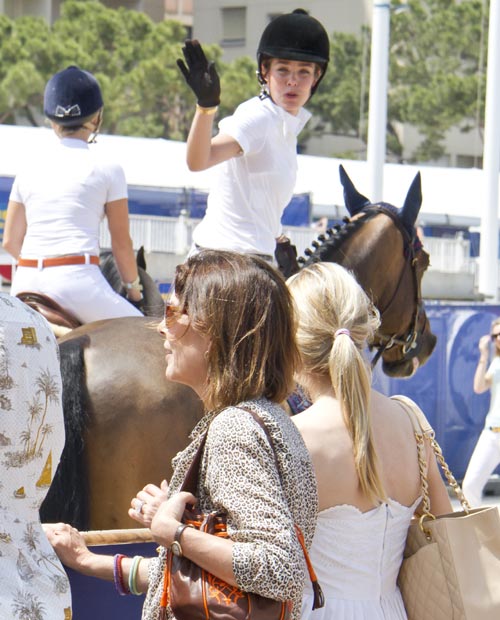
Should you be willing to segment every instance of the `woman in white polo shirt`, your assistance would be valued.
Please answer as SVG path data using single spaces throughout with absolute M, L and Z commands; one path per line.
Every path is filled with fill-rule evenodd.
M 311 116 L 303 107 L 315 91 L 325 72 L 329 61 L 329 38 L 321 23 L 300 8 L 291 13 L 282 15 L 270 22 L 262 34 L 257 53 L 259 81 L 262 87 L 261 94 L 241 104 L 232 115 L 220 121 L 218 134 L 212 138 L 214 117 L 220 100 L 220 84 L 213 62 L 208 62 L 198 41 L 187 40 L 183 49 L 185 63 L 178 59 L 178 64 L 187 82 L 197 97 L 196 111 L 187 142 L 187 164 L 192 171 L 200 171 L 218 164 L 208 200 L 206 215 L 193 232 L 194 250 L 205 248 L 220 249 L 256 254 L 272 261 L 277 241 L 281 234 L 281 216 L 293 193 L 297 170 L 297 136 Z
M 56 135 L 54 142 L 46 148 L 42 156 L 32 157 L 27 153 L 26 163 L 16 176 L 8 204 L 3 246 L 19 263 L 10 289 L 12 295 L 28 291 L 46 294 L 83 323 L 108 318 L 143 315 L 137 307 L 142 299 L 136 263 L 129 231 L 127 187 L 123 170 L 118 164 L 108 162 L 89 146 L 89 139 L 98 132 L 101 123 L 103 103 L 100 87 L 93 75 L 74 66 L 70 66 L 52 77 L 47 84 L 44 97 L 44 110 Z M 99 270 L 99 224 L 106 214 L 111 237 L 112 250 L 121 278 L 127 291 L 128 301 L 113 291 Z

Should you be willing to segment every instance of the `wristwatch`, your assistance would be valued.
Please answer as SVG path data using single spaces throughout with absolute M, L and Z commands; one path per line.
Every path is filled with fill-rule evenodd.
M 122 284 L 124 288 L 128 291 L 133 289 L 136 290 L 142 291 L 143 287 L 140 280 L 140 276 L 138 275 L 134 281 L 130 282 L 126 282 L 122 281 Z
M 187 527 L 194 527 L 189 524 L 180 524 L 177 529 L 175 533 L 174 540 L 171 545 L 170 549 L 173 554 L 178 557 L 183 557 L 183 552 L 182 547 L 180 541 L 182 534 Z

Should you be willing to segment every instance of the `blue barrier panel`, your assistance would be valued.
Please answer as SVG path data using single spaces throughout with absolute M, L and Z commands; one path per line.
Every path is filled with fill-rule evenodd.
M 481 336 L 489 333 L 492 320 L 500 315 L 500 305 L 478 303 L 450 304 L 435 302 L 426 302 L 426 310 L 432 331 L 438 338 L 436 348 L 427 363 L 410 379 L 393 379 L 386 377 L 378 366 L 374 374 L 376 388 L 386 394 L 403 394 L 413 399 L 422 408 L 436 432 L 436 437 L 442 448 L 446 459 L 452 471 L 458 479 L 462 479 L 477 439 L 484 425 L 484 420 L 489 404 L 489 392 L 479 395 L 473 393 L 473 379 L 479 357 L 478 342 Z

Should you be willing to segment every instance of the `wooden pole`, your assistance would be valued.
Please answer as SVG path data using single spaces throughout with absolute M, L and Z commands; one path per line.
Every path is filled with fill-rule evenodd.
M 153 542 L 153 538 L 150 530 L 146 528 L 137 528 L 135 529 L 126 529 L 104 530 L 86 531 L 80 532 L 88 546 L 112 545 L 119 544 L 127 544 Z

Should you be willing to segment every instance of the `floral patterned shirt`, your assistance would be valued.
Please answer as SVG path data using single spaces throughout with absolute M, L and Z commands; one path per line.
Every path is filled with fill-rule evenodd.
M 0 618 L 9 618 L 37 620 L 71 620 L 71 594 L 67 575 L 46 537 L 39 520 L 39 508 L 46 495 L 58 464 L 65 440 L 58 349 L 53 333 L 43 317 L 14 297 L 0 292 L 0 585 Z
M 311 459 L 299 432 L 283 409 L 265 398 L 241 404 L 245 408 L 230 407 L 217 414 L 207 414 L 197 425 L 191 435 L 192 442 L 172 460 L 174 470 L 169 489 L 169 495 L 177 492 L 182 484 L 189 466 L 208 427 L 209 429 L 200 469 L 198 492 L 199 505 L 203 511 L 222 510 L 227 513 L 227 528 L 233 543 L 233 571 L 240 589 L 278 600 L 291 600 L 293 604 L 293 619 L 299 618 L 302 593 L 307 573 L 304 556 L 295 532 L 295 524 L 301 528 L 307 547 L 311 544 L 315 526 L 317 509 L 317 488 Z M 162 548 L 157 559 L 150 562 L 149 587 L 143 610 L 142 620 L 156 620 L 162 588 L 166 551 Z M 272 440 L 272 448 L 264 430 L 246 409 L 252 409 L 261 417 Z

